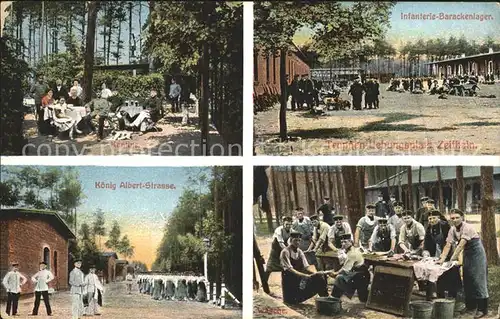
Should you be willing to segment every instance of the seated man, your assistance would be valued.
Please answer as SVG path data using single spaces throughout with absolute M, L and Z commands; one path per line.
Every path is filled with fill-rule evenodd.
M 338 271 L 333 271 L 328 274 L 335 279 L 331 295 L 332 297 L 339 298 L 345 294 L 350 300 L 357 289 L 358 293 L 358 297 L 361 302 L 366 302 L 368 298 L 368 286 L 370 282 L 370 274 L 367 267 L 364 263 L 364 259 L 359 248 L 355 248 L 350 234 L 345 234 L 341 236 L 342 248 L 347 252 L 347 258 L 342 268 Z
M 388 220 L 386 218 L 382 218 L 378 220 L 378 224 L 375 228 L 369 241 L 369 251 L 389 253 L 394 253 L 396 241 L 396 232 L 394 228 L 391 224 L 388 224 Z
M 322 273 L 315 271 L 314 267 L 309 265 L 303 251 L 299 247 L 301 239 L 301 233 L 292 230 L 290 234 L 290 245 L 282 250 L 280 256 L 280 261 L 282 269 L 282 279 L 283 301 L 289 304 L 298 304 L 313 297 L 318 294 L 323 297 L 328 296 L 327 283 Z
M 343 221 L 344 216 L 340 215 L 333 216 L 334 224 L 330 228 L 327 236 L 329 242 L 329 246 L 334 252 L 338 249 L 342 248 L 341 240 L 341 236 L 345 234 L 350 234 L 352 238 L 352 233 L 350 225 L 347 222 Z
M 150 96 L 144 103 L 143 107 L 145 110 L 149 110 L 150 116 L 151 116 L 151 120 L 156 123 L 159 120 L 162 113 L 162 104 L 161 100 L 157 95 L 157 91 L 154 87 L 151 90 Z
M 98 94 L 96 99 L 94 99 L 85 105 L 87 112 L 91 113 L 86 117 L 86 121 L 95 133 L 95 128 L 91 122 L 91 118 L 98 118 L 98 140 L 103 139 L 104 131 L 104 123 L 110 111 L 111 107 L 111 103 L 107 99 L 103 98 Z

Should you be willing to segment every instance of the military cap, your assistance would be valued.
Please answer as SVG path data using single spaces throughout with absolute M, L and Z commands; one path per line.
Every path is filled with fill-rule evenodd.
M 383 197 L 384 196 L 382 192 L 381 191 L 378 195 L 378 197 Z
M 433 204 L 436 202 L 432 199 L 429 199 L 425 202 L 428 203 Z
M 413 213 L 414 214 L 412 211 L 408 210 L 405 211 L 400 214 L 403 216 L 409 216 L 413 217 Z
M 75 258 L 73 262 L 73 263 L 82 262 L 82 259 L 80 258 Z
M 351 234 L 343 234 L 341 235 L 340 236 L 340 240 L 352 240 Z
M 421 197 L 420 201 L 425 202 L 429 200 L 429 197 L 425 196 L 424 196 L 422 197 Z
M 304 211 L 304 208 L 300 207 L 298 207 L 294 210 L 299 211 Z
M 94 269 L 97 267 L 95 265 L 91 265 L 90 264 L 89 269 Z
M 38 264 L 43 265 L 41 264 L 46 265 L 48 264 L 44 261 L 42 261 Z
M 339 220 L 343 220 L 344 218 L 344 216 L 342 215 L 335 215 L 334 217 L 333 215 L 333 219 L 334 221 Z
M 291 217 L 288 216 L 284 216 L 282 219 L 283 222 L 291 222 L 293 221 Z
M 370 209 L 374 209 L 377 207 L 373 204 L 369 204 L 365 206 L 367 207 L 365 208 Z
M 428 215 L 429 216 L 435 216 L 439 217 L 441 216 L 441 212 L 440 212 L 437 210 L 433 210 L 429 212 Z
M 455 209 L 451 209 L 449 213 L 450 215 L 453 214 L 458 214 L 462 216 L 463 218 L 464 214 L 460 209 L 457 209 L 453 208 Z
M 316 214 L 315 214 L 311 216 L 310 217 L 311 222 L 313 220 L 318 220 L 319 218 L 320 217 Z
M 326 196 L 322 198 L 325 200 L 329 200 L 331 198 L 327 196 Z
M 388 221 L 387 218 L 380 218 L 379 220 L 378 218 L 378 223 L 381 224 L 387 224 Z
M 290 237 L 293 238 L 301 238 L 302 234 L 301 233 L 297 231 L 292 229 L 292 231 L 290 233 Z
M 12 262 L 11 265 L 13 267 L 19 266 L 19 263 L 17 262 Z
M 399 201 L 397 201 L 394 203 L 394 207 L 403 207 L 403 202 Z

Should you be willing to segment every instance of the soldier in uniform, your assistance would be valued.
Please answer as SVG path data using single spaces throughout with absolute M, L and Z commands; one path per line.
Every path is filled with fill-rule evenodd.
M 324 201 L 322 205 L 316 211 L 318 214 L 321 213 L 323 214 L 323 221 L 327 223 L 330 226 L 332 226 L 334 222 L 333 219 L 333 215 L 332 210 L 333 212 L 333 206 L 329 203 L 330 198 L 328 197 L 324 197 Z
M 85 285 L 84 280 L 84 273 L 80 270 L 82 263 L 81 259 L 76 259 L 74 262 L 74 266 L 73 270 L 69 274 L 70 293 L 72 298 L 72 319 L 76 319 L 82 317 L 84 312 L 83 299 L 83 289 Z
M 375 204 L 375 216 L 379 217 L 380 218 L 386 218 L 389 212 L 388 206 L 386 202 L 383 199 L 383 193 L 379 193 L 378 197 L 378 201 Z
M 428 215 L 431 211 L 436 209 L 434 205 L 435 205 L 435 201 L 432 199 L 428 199 L 425 203 L 424 205 L 425 209 L 421 211 L 421 213 L 420 217 L 418 221 L 423 225 L 424 225 L 424 228 L 427 228 L 428 220 Z
M 290 237 L 290 233 L 292 226 L 292 218 L 285 216 L 282 220 L 283 225 L 276 228 L 273 236 L 273 240 L 271 249 L 270 254 L 268 260 L 266 264 L 266 273 L 268 277 L 272 272 L 281 271 L 280 260 L 280 254 L 283 249 L 288 246 L 288 241 Z
M 93 131 L 95 132 L 95 128 L 91 122 L 91 118 L 98 118 L 98 139 L 99 141 L 103 139 L 104 131 L 104 123 L 108 115 L 111 110 L 112 104 L 106 98 L 102 98 L 99 94 L 96 99 L 91 100 L 90 102 L 85 105 L 85 107 L 90 114 L 88 115 L 86 120 L 90 125 Z
M 376 80 L 374 80 L 374 85 L 373 83 L 374 89 L 374 107 L 377 109 L 379 109 L 379 103 L 380 87 L 379 82 Z
M 395 228 L 390 224 L 386 218 L 380 218 L 377 222 L 371 237 L 369 241 L 369 246 L 368 250 L 371 251 L 389 253 L 394 253 L 396 242 L 396 235 Z
M 291 83 L 290 88 L 290 92 L 292 97 L 291 102 L 291 107 L 292 111 L 295 111 L 298 105 L 299 108 L 302 106 L 298 103 L 300 103 L 299 90 L 299 75 L 295 75 Z
M 156 123 L 160 118 L 161 117 L 163 112 L 162 107 L 162 102 L 160 98 L 159 98 L 157 94 L 157 90 L 155 88 L 151 88 L 150 96 L 145 102 L 143 106 L 144 110 L 149 110 L 151 117 L 152 121 Z
M 349 234 L 352 240 L 352 233 L 351 228 L 349 224 L 343 220 L 345 218 L 341 215 L 337 215 L 333 217 L 334 223 L 330 228 L 328 234 L 329 247 L 334 251 L 342 247 L 341 241 L 342 235 Z
M 312 242 L 306 252 L 306 253 L 311 251 L 316 254 L 325 252 L 330 250 L 328 243 L 328 233 L 330 228 L 328 224 L 323 221 L 320 221 L 318 215 L 314 215 L 310 217 L 310 218 L 314 227 Z M 326 265 L 319 259 L 317 259 L 318 263 L 318 268 L 321 270 L 326 270 Z
M 354 239 L 354 247 L 362 247 L 366 249 L 368 248 L 369 241 L 375 228 L 377 219 L 375 215 L 374 217 L 375 211 L 375 205 L 369 203 L 366 207 L 366 215 L 361 218 L 356 225 L 356 229 Z
M 361 110 L 362 95 L 363 95 L 364 90 L 359 78 L 358 78 L 356 79 L 355 79 L 353 84 L 350 87 L 348 94 L 351 94 L 353 99 L 352 98 L 353 109 L 356 110 Z

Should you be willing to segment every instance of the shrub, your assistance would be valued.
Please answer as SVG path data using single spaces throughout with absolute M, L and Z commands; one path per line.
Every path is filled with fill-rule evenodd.
M 153 87 L 157 89 L 160 96 L 163 95 L 165 85 L 163 74 L 156 73 L 145 75 L 141 75 L 131 76 L 129 72 L 115 71 L 107 71 L 103 72 L 95 72 L 93 76 L 93 89 L 95 93 L 101 90 L 102 83 L 105 83 L 113 91 L 117 91 L 119 96 L 123 98 L 128 98 L 132 96 L 134 92 L 138 92 L 140 98 L 145 98 L 149 96 L 150 90 Z

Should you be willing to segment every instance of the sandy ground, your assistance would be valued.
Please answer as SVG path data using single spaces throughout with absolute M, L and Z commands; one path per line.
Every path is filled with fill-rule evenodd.
M 106 137 L 98 143 L 96 135 L 77 135 L 74 141 L 70 141 L 67 135 L 62 134 L 59 138 L 52 138 L 38 135 L 36 122 L 32 114 L 26 114 L 25 119 L 25 135 L 29 140 L 22 155 L 55 155 L 59 156 L 76 155 L 154 155 L 169 156 L 173 155 L 190 156 L 201 156 L 204 150 L 200 145 L 201 141 L 201 132 L 196 126 L 199 118 L 191 116 L 188 125 L 181 125 L 182 113 L 169 113 L 159 121 L 157 127 L 161 128 L 162 132 L 149 132 L 143 135 L 134 132 L 131 140 L 109 141 Z M 209 142 L 208 149 L 211 155 L 223 155 L 222 139 L 216 130 L 212 127 L 209 133 Z
M 87 316 L 84 318 L 138 319 L 136 318 L 151 319 L 180 319 L 207 318 L 211 319 L 220 318 L 226 319 L 243 317 L 240 310 L 227 310 L 221 309 L 211 304 L 191 301 L 186 302 L 174 301 L 155 301 L 150 296 L 139 294 L 135 285 L 133 294 L 127 295 L 124 283 L 113 283 L 105 286 L 106 291 L 103 298 L 103 306 L 101 309 L 102 316 Z M 43 318 L 66 319 L 71 318 L 71 298 L 69 292 L 58 292 L 51 297 L 51 305 L 53 312 L 53 316 L 49 317 L 45 315 L 45 308 L 42 301 L 40 307 L 38 317 L 29 316 L 33 305 L 33 299 L 31 298 L 20 301 L 18 316 L 13 318 Z M 1 303 L 1 318 L 11 318 L 5 314 L 5 302 Z
M 497 98 L 488 98 L 449 96 L 447 100 L 438 99 L 436 95 L 386 92 L 386 84 L 381 84 L 380 109 L 357 111 L 333 111 L 324 116 L 313 115 L 306 111 L 287 111 L 287 124 L 289 137 L 301 137 L 299 141 L 283 143 L 269 142 L 279 134 L 279 106 L 258 114 L 254 117 L 255 145 L 257 154 L 262 155 L 389 155 L 492 155 L 500 153 L 500 83 L 494 85 L 482 85 L 480 94 L 485 95 L 495 94 Z M 345 90 L 341 95 L 342 99 L 352 100 Z
M 300 319 L 304 318 L 319 319 L 326 319 L 331 317 L 318 314 L 315 307 L 314 297 L 299 305 L 285 305 L 282 300 L 281 279 L 280 273 L 271 273 L 269 284 L 272 296 L 265 294 L 260 288 L 258 292 L 254 292 L 254 318 L 289 318 Z M 343 314 L 334 318 L 351 319 L 359 318 L 372 319 L 391 319 L 402 318 L 397 316 L 380 312 L 366 308 L 364 303 L 361 303 L 355 295 L 351 300 L 343 296 L 341 299 L 342 302 Z M 270 252 L 272 241 L 272 236 L 257 236 L 257 243 L 260 249 L 262 256 L 267 260 Z M 424 296 L 412 294 L 412 300 L 424 300 Z M 498 318 L 496 312 L 492 311 L 488 318 Z M 473 318 L 469 316 L 461 316 L 456 318 L 466 319 Z M 331 285 L 334 282 L 329 280 L 329 292 L 331 292 Z

